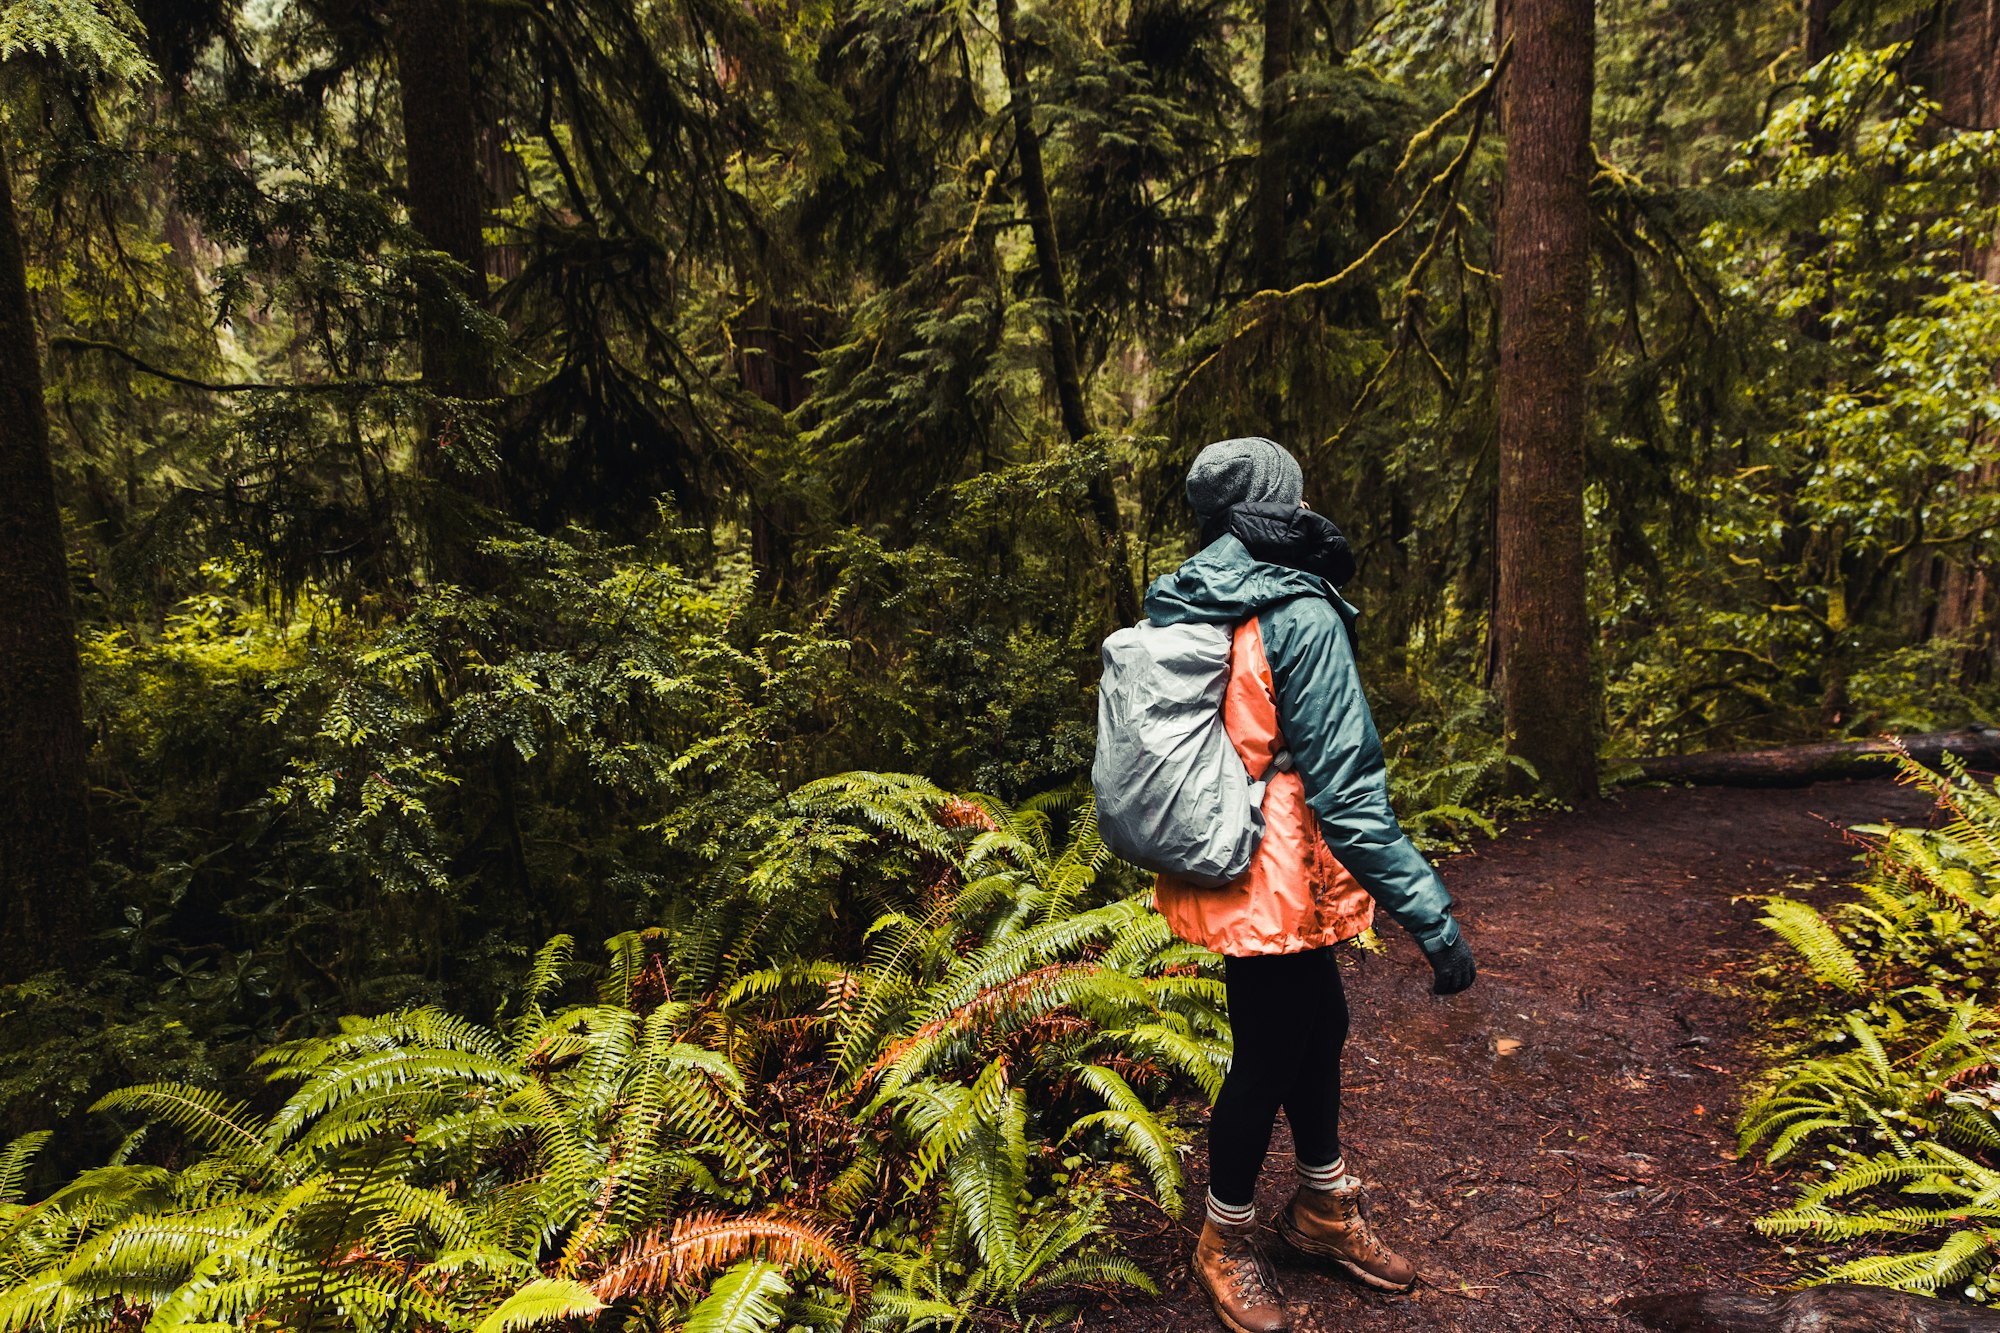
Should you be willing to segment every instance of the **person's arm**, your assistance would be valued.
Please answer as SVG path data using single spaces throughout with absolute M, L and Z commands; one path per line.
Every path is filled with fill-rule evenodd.
M 1451 913 L 1452 900 L 1439 876 L 1404 833 L 1390 805 L 1383 751 L 1360 681 L 1349 633 L 1332 603 L 1318 597 L 1299 597 L 1264 611 L 1259 624 L 1274 683 L 1280 727 L 1331 852 L 1384 909 L 1434 958 L 1460 945 L 1460 931 Z

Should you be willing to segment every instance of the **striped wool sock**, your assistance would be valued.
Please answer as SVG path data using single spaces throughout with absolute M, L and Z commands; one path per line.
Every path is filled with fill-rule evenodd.
M 1255 1221 L 1255 1210 L 1254 1203 L 1231 1205 L 1220 1202 L 1210 1191 L 1207 1196 L 1206 1211 L 1207 1220 L 1218 1226 L 1235 1227 L 1247 1226 Z
M 1302 1185 L 1311 1189 L 1330 1192 L 1347 1187 L 1348 1179 L 1343 1155 L 1322 1166 L 1312 1166 L 1301 1160 L 1296 1165 Z

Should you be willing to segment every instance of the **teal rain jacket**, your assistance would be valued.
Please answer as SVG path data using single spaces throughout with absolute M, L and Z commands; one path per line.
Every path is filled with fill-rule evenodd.
M 1157 625 L 1198 622 L 1234 625 L 1256 615 L 1275 690 L 1279 724 L 1328 848 L 1359 884 L 1430 953 L 1459 939 L 1450 896 L 1439 876 L 1402 830 L 1389 802 L 1384 752 L 1358 677 L 1354 630 L 1356 612 L 1324 577 L 1256 559 L 1235 535 L 1224 535 L 1150 586 L 1145 601 L 1146 615 Z

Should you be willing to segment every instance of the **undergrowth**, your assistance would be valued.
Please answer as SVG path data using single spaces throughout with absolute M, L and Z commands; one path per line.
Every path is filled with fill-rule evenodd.
M 1993 1302 L 2000 1289 L 2000 1009 L 1992 997 L 2000 972 L 2000 796 L 1948 755 L 1939 772 L 1905 756 L 1899 778 L 1934 798 L 1941 817 L 1935 830 L 1863 825 L 1869 869 L 1856 900 L 1823 911 L 1795 898 L 1772 898 L 1762 920 L 1794 949 L 1817 989 L 1817 1029 L 1746 1109 L 1740 1145 L 1774 1164 L 1810 1166 L 1794 1202 L 1757 1220 L 1763 1234 L 1814 1243 L 1820 1253 L 1805 1282 L 1857 1282 Z
M 199 1328 L 497 1333 L 543 1327 L 757 1333 L 782 1327 L 898 1330 L 1043 1325 L 1072 1318 L 1078 1293 L 1152 1284 L 1115 1246 L 1106 1219 L 1120 1199 L 1180 1211 L 1179 1134 L 1155 1110 L 1175 1089 L 1216 1089 L 1227 1057 L 1221 992 L 1200 951 L 1172 940 L 1144 894 L 1125 895 L 1100 875 L 1109 862 L 1088 806 L 1050 797 L 1013 808 L 900 775 L 850 774 L 801 787 L 773 828 L 816 845 L 836 891 L 789 876 L 714 885 L 714 909 L 611 940 L 601 963 L 583 965 L 566 936 L 546 945 L 508 1009 L 485 1024 L 429 1006 L 343 1020 L 337 1032 L 277 1044 L 257 1060 L 273 1094 L 249 1106 L 202 1086 L 156 1083 L 116 1091 L 96 1107 L 128 1132 L 110 1159 L 25 1202 L 41 1132 L 15 1141 L 0 1158 L 0 1330 Z M 814 947 L 841 911 L 869 912 L 858 962 L 832 960 Z

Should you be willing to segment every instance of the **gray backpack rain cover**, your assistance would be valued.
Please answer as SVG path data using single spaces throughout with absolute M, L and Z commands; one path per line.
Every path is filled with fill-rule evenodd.
M 1253 781 L 1225 731 L 1222 707 L 1229 676 L 1233 631 L 1225 624 L 1190 623 L 1158 626 L 1146 622 L 1112 633 L 1103 644 L 1096 745 L 1092 773 L 1100 832 L 1111 850 L 1126 861 L 1206 887 L 1224 885 L 1247 870 L 1263 837 L 1263 781 Z

